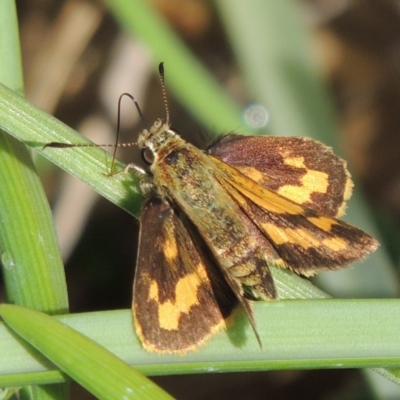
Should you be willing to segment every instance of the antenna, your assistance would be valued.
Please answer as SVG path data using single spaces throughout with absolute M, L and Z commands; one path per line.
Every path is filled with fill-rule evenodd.
M 129 97 L 133 102 L 136 108 L 140 118 L 145 128 L 147 128 L 143 114 L 138 103 L 133 96 L 128 93 L 124 93 L 120 95 L 118 102 L 117 125 L 116 139 L 114 144 L 106 143 L 108 144 L 100 144 L 90 143 L 80 144 L 76 144 L 57 142 L 51 142 L 44 145 L 43 148 L 44 149 L 48 147 L 57 148 L 62 148 L 85 147 L 113 147 L 113 151 L 111 164 L 110 169 L 110 175 L 112 175 L 113 168 L 115 163 L 117 148 L 120 147 L 129 147 L 136 146 L 138 142 L 124 143 L 119 143 L 120 132 L 121 118 L 121 103 L 124 96 Z
M 110 168 L 110 174 L 112 174 L 113 169 L 116 157 L 116 154 L 118 147 L 131 147 L 137 145 L 137 142 L 125 143 L 119 143 L 120 128 L 121 116 L 121 103 L 124 96 L 129 97 L 133 102 L 136 108 L 140 118 L 140 119 L 147 130 L 147 126 L 145 122 L 144 116 L 138 103 L 133 96 L 128 93 L 124 93 L 120 95 L 118 102 L 117 126 L 116 140 L 114 145 L 108 145 L 109 147 L 113 146 L 114 148 L 112 160 Z
M 111 175 L 113 169 L 116 157 L 117 147 L 131 147 L 137 145 L 137 142 L 125 143 L 119 143 L 120 132 L 121 118 L 121 103 L 124 96 L 130 97 L 136 108 L 143 125 L 146 130 L 148 129 L 144 116 L 138 103 L 133 96 L 128 93 L 123 93 L 119 98 L 118 103 L 117 128 L 116 139 L 114 144 L 74 144 L 58 142 L 51 142 L 44 145 L 42 149 L 46 149 L 47 147 L 58 148 L 88 147 L 112 147 L 114 148 L 110 170 Z M 159 65 L 159 74 L 161 86 L 163 101 L 165 109 L 166 121 L 166 125 L 169 125 L 170 115 L 165 84 L 164 64 L 162 61 Z
M 166 118 L 166 125 L 170 126 L 169 125 L 170 115 L 165 85 L 165 83 L 164 62 L 159 63 L 159 74 L 161 86 L 162 93 L 165 110 Z

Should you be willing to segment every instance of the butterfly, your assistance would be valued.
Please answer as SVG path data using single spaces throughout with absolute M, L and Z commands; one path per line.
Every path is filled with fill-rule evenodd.
M 138 144 L 149 167 L 148 172 L 133 166 L 142 176 L 141 190 L 147 199 L 141 211 L 139 249 L 135 274 L 132 306 L 136 331 L 144 348 L 152 352 L 182 354 L 196 349 L 216 332 L 223 328 L 240 303 L 261 345 L 252 310 L 252 301 L 278 299 L 278 294 L 270 271 L 270 267 L 285 268 L 307 277 L 326 270 L 338 270 L 376 250 L 378 242 L 363 231 L 338 219 L 344 213 L 346 201 L 350 198 L 353 184 L 345 162 L 335 155 L 330 148 L 319 142 L 305 137 L 284 137 L 225 135 L 204 151 L 185 141 L 170 127 L 168 114 L 165 122 L 158 119 L 151 128 L 143 130 L 138 136 Z M 160 63 L 160 76 L 164 88 L 164 66 Z
M 148 165 L 147 169 L 131 164 L 125 170 L 133 168 L 141 179 L 140 187 L 146 199 L 141 211 L 139 247 L 134 281 L 132 309 L 135 328 L 142 345 L 146 350 L 162 354 L 183 354 L 195 350 L 217 332 L 226 327 L 239 306 L 243 309 L 261 346 L 252 308 L 252 301 L 279 299 L 270 268 L 288 269 L 299 275 L 309 277 L 326 270 L 338 270 L 374 251 L 379 243 L 364 231 L 338 219 L 344 213 L 347 201 L 351 196 L 353 184 L 345 162 L 322 143 L 305 137 L 285 137 L 226 135 L 216 141 L 204 151 L 187 142 L 170 126 L 164 79 L 164 68 L 161 62 L 159 70 L 166 109 L 166 120 L 159 120 L 139 134 L 137 144 L 142 150 L 143 159 Z M 44 147 L 73 148 L 74 144 L 50 143 Z M 140 107 L 135 103 L 141 116 Z

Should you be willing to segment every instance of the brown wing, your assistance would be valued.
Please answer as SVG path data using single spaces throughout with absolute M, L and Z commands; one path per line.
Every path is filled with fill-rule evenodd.
M 214 144 L 208 149 L 209 153 L 216 156 L 228 164 L 233 166 L 261 185 L 304 206 L 311 208 L 325 215 L 340 217 L 345 211 L 346 201 L 350 198 L 353 184 L 346 167 L 346 162 L 335 155 L 330 148 L 319 142 L 303 137 L 242 136 L 238 135 L 228 135 Z
M 247 215 L 267 238 L 283 261 L 280 266 L 287 267 L 295 272 L 306 276 L 310 276 L 327 269 L 339 269 L 375 250 L 378 245 L 377 241 L 361 230 L 351 225 L 332 217 L 320 214 L 316 211 L 294 202 L 264 187 L 249 179 L 236 169 L 215 158 L 214 159 L 218 173 L 217 179 L 225 181 L 227 190 Z
M 145 205 L 141 214 L 141 225 L 138 257 L 135 275 L 133 298 L 133 306 L 134 321 L 137 333 L 145 349 L 160 353 L 174 353 L 181 354 L 195 349 L 209 338 L 214 333 L 224 327 L 226 320 L 232 313 L 237 304 L 237 299 L 219 270 L 210 259 L 206 257 L 196 237 L 196 233 L 190 228 L 189 222 L 177 214 L 168 203 L 159 199 L 150 199 Z

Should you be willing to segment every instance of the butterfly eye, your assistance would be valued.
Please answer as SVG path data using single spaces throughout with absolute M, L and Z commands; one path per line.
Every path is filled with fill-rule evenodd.
M 142 150 L 142 158 L 146 163 L 150 165 L 153 164 L 155 159 L 154 154 L 152 150 L 148 148 L 146 148 Z

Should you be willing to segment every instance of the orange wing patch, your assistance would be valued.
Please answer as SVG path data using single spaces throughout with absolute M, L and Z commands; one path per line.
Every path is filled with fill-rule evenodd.
M 173 236 L 169 236 L 162 245 L 162 249 L 164 256 L 168 261 L 170 265 L 174 265 L 173 263 L 179 255 L 178 248 L 176 241 L 176 238 Z
M 199 305 L 199 300 L 197 296 L 198 290 L 200 286 L 205 284 L 209 285 L 208 277 L 203 265 L 199 264 L 194 272 L 181 277 L 176 283 L 174 296 L 173 300 L 169 299 L 163 302 L 161 300 L 159 296 L 159 283 L 153 279 L 150 284 L 148 300 L 154 300 L 158 306 L 158 319 L 160 327 L 167 330 L 177 330 L 179 327 L 179 322 L 183 312 L 184 313 L 188 314 L 193 306 Z
M 312 194 L 317 193 L 326 194 L 329 186 L 329 176 L 327 173 L 312 169 L 308 169 L 304 163 L 304 157 L 292 157 L 284 160 L 284 164 L 291 166 L 304 169 L 306 171 L 300 180 L 300 185 L 282 185 L 277 191 L 277 193 L 297 203 L 304 204 L 312 201 Z

